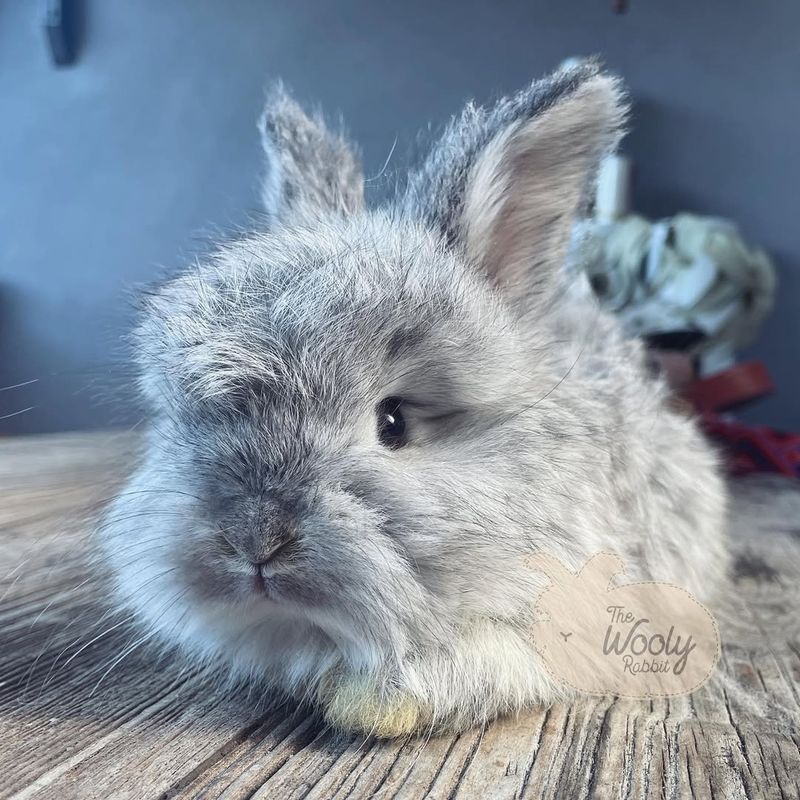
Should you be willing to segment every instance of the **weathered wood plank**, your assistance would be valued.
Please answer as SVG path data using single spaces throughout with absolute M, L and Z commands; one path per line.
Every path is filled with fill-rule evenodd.
M 503 798 L 800 797 L 800 495 L 757 480 L 737 487 L 734 534 L 737 550 L 736 582 L 722 619 L 724 680 L 711 683 L 691 697 L 643 702 L 592 697 L 531 712 L 455 737 L 378 742 L 325 730 L 314 716 L 289 704 L 270 708 L 269 699 L 222 691 L 215 679 L 170 656 L 159 659 L 143 644 L 120 660 L 138 632 L 105 605 L 105 593 L 89 572 L 89 529 L 135 456 L 136 439 L 126 435 L 92 434 L 0 441 L 0 796 L 22 798 L 287 798 Z

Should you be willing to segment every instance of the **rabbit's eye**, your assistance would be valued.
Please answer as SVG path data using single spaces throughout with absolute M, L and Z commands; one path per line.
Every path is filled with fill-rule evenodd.
M 392 449 L 397 449 L 407 444 L 407 429 L 406 422 L 401 410 L 402 399 L 397 397 L 390 397 L 383 400 L 379 405 L 377 411 L 377 423 L 378 437 L 382 445 Z

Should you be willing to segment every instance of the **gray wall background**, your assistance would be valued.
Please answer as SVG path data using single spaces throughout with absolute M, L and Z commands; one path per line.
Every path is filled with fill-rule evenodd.
M 429 122 L 440 125 L 470 97 L 482 100 L 517 87 L 571 55 L 602 54 L 610 68 L 624 75 L 635 99 L 634 126 L 624 148 L 637 162 L 636 206 L 647 215 L 666 215 L 685 209 L 737 219 L 746 236 L 770 250 L 780 269 L 779 303 L 751 354 L 766 361 L 780 390 L 745 413 L 750 420 L 798 429 L 800 272 L 800 156 L 800 4 L 796 0 L 749 2 L 725 0 L 631 0 L 628 14 L 613 15 L 610 0 L 468 0 L 381 2 L 377 0 L 183 0 L 85 0 L 84 42 L 77 65 L 61 71 L 50 67 L 36 2 L 14 0 L 0 4 L 0 387 L 36 379 L 33 384 L 0 392 L 0 416 L 35 407 L 0 421 L 0 429 L 23 432 L 128 424 L 137 418 L 125 380 L 123 337 L 130 324 L 130 295 L 136 286 L 178 267 L 205 247 L 209 237 L 243 223 L 256 207 L 260 157 L 254 125 L 265 82 L 280 75 L 304 102 L 319 102 L 330 112 L 340 112 L 363 149 L 367 174 L 376 177 L 397 140 L 387 172 L 369 184 L 377 198 L 412 151 L 415 134 Z

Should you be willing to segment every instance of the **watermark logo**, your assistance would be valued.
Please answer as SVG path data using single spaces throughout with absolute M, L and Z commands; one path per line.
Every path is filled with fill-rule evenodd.
M 534 609 L 535 620 L 531 628 L 532 640 L 546 667 L 555 678 L 580 692 L 642 698 L 688 694 L 700 687 L 711 675 L 720 655 L 719 627 L 711 613 L 687 591 L 675 585 L 658 582 L 621 583 L 614 578 L 624 571 L 624 561 L 615 554 L 602 552 L 593 555 L 577 573 L 551 555 L 539 553 L 526 559 L 528 567 L 547 576 L 549 584 L 540 595 Z

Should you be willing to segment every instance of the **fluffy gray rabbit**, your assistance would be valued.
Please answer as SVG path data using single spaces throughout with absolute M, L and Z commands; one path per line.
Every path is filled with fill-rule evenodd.
M 233 673 L 316 703 L 333 725 L 389 737 L 425 730 L 455 730 L 536 704 L 549 703 L 564 692 L 541 665 L 527 632 L 542 576 L 524 566 L 527 554 L 543 549 L 576 566 L 604 548 L 621 554 L 630 575 L 671 581 L 706 599 L 725 569 L 724 492 L 713 455 L 691 420 L 671 411 L 664 383 L 648 376 L 640 343 L 628 340 L 564 267 L 572 221 L 581 209 L 600 159 L 616 145 L 627 108 L 616 80 L 588 65 L 561 71 L 486 109 L 468 105 L 390 202 L 375 210 L 364 209 L 362 168 L 348 144 L 279 90 L 272 94 L 261 123 L 268 168 L 263 194 L 270 225 L 233 241 L 147 295 L 135 342 L 141 390 L 151 418 L 145 455 L 103 525 L 102 548 L 121 602 L 161 641 L 180 644 L 192 659 L 227 663 Z

